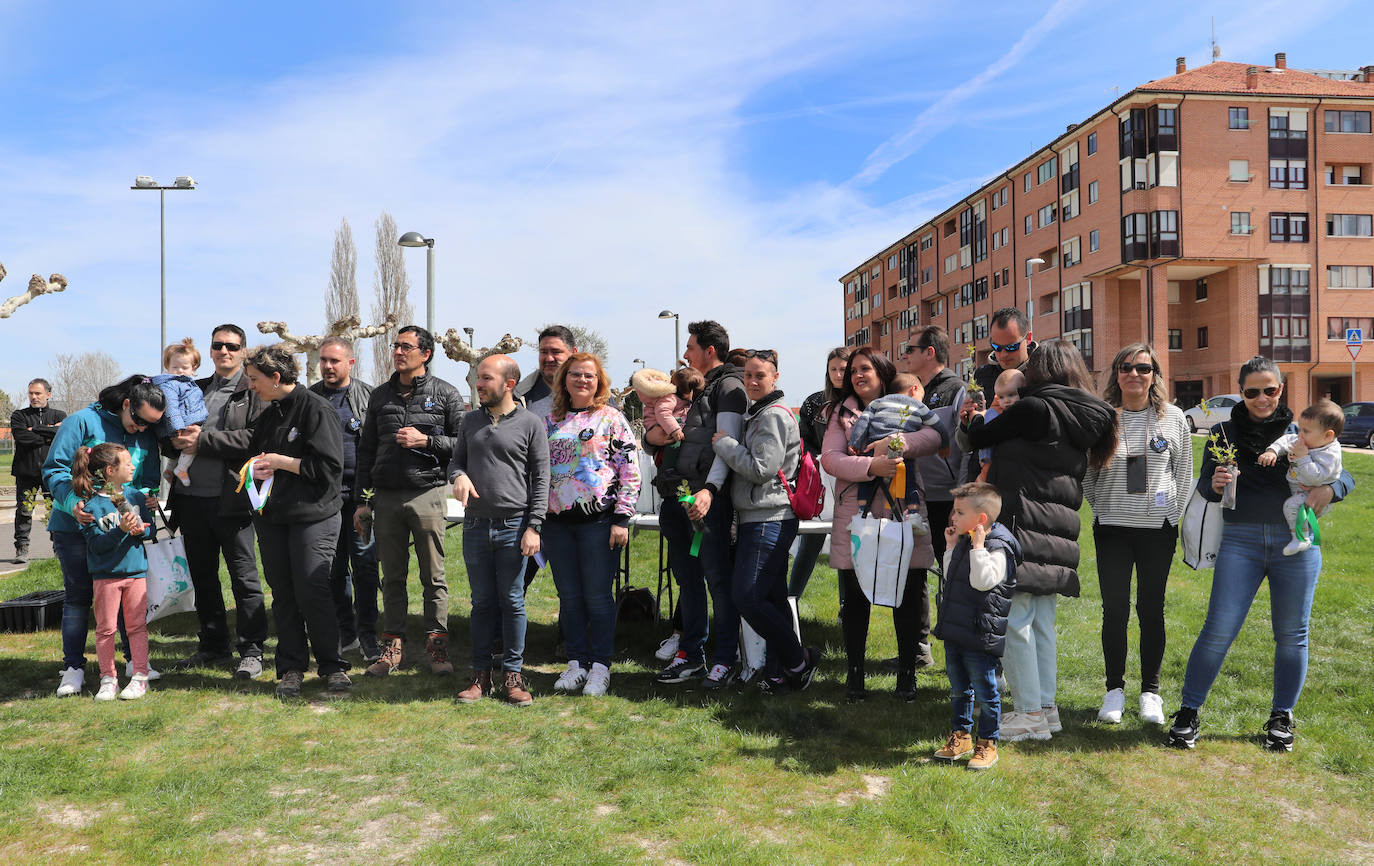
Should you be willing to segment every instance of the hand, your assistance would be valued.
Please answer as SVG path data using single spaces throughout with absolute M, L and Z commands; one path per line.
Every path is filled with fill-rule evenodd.
M 453 493 L 455 498 L 466 508 L 470 498 L 481 498 L 475 489 L 468 475 L 462 474 L 455 479 L 453 487 Z
M 1332 487 L 1328 485 L 1324 485 L 1310 489 L 1306 499 L 1306 503 L 1314 512 L 1319 513 L 1324 509 L 1329 506 L 1334 498 L 1334 491 Z
M 1296 460 L 1308 456 L 1310 450 L 1303 440 L 1299 438 L 1289 450 L 1290 458 Z
M 713 497 L 711 492 L 708 488 L 704 488 L 695 494 L 694 500 L 692 505 L 688 507 L 687 514 L 690 520 L 703 520 L 711 508 Z
M 957 544 L 958 538 L 958 533 L 952 525 L 947 525 L 944 530 L 945 545 L 946 550 L 950 550 Z
M 685 434 L 683 430 L 679 429 L 667 436 L 669 442 L 682 442 L 685 438 Z
M 1256 461 L 1260 466 L 1273 466 L 1277 460 L 1277 456 L 1275 452 L 1271 450 L 1267 450 L 1259 455 Z
M 270 455 L 265 454 L 261 454 L 254 458 L 252 466 L 252 472 L 253 478 L 259 481 L 264 481 L 274 476 L 275 468 L 270 460 L 265 459 Z
M 712 444 L 721 439 L 728 437 L 729 434 L 721 431 L 718 431 L 712 435 Z
M 610 529 L 610 545 L 611 549 L 618 549 L 627 546 L 629 538 L 629 528 L 625 526 L 612 525 Z
M 137 513 L 130 512 L 122 514 L 119 527 L 129 535 L 141 535 L 144 530 L 144 525 L 140 517 Z
M 959 418 L 962 423 L 967 424 L 972 416 L 981 408 L 980 404 L 969 396 L 965 401 L 961 407 L 959 413 Z
M 372 510 L 370 506 L 360 505 L 355 510 L 353 520 L 353 527 L 355 532 L 360 536 L 365 534 L 364 522 L 372 517 Z
M 408 448 L 423 448 L 427 446 L 429 438 L 426 434 L 422 433 L 415 428 L 408 426 L 399 429 L 396 434 L 396 441 L 401 447 Z
M 1232 467 L 1219 465 L 1216 468 L 1212 481 L 1212 487 L 1215 493 L 1220 494 L 1234 477 Z
M 533 556 L 541 551 L 541 535 L 532 529 L 526 529 L 523 534 L 521 540 L 521 556 Z
M 179 451 L 186 454 L 193 454 L 197 452 L 199 435 L 201 431 L 201 425 L 191 425 L 173 434 L 171 438 L 172 445 Z
M 84 502 L 78 501 L 73 508 L 73 516 L 80 524 L 85 525 L 93 523 L 95 520 L 94 516 L 87 512 L 84 506 Z
M 983 549 L 988 532 L 986 526 L 980 523 L 972 530 L 971 534 L 972 547 L 975 549 Z
M 879 455 L 871 458 L 868 470 L 869 475 L 876 478 L 890 478 L 894 476 L 896 472 L 896 468 L 901 461 L 883 455 Z

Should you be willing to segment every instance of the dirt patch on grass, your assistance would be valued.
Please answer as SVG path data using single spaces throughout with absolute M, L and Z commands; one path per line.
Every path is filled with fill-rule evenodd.
M 631 837 L 631 842 L 639 847 L 647 854 L 650 861 L 668 866 L 690 866 L 689 862 L 679 858 L 666 856 L 670 845 L 666 841 L 646 839 L 641 837 Z
M 103 812 L 95 809 L 85 809 L 69 804 L 49 804 L 39 806 L 37 811 L 40 817 L 53 825 L 73 830 L 79 830 L 84 829 L 99 820 L 103 814 L 116 813 L 123 808 L 121 804 L 112 803 L 106 807 L 107 811 Z
M 864 784 L 864 789 L 843 792 L 834 799 L 837 806 L 849 806 L 861 800 L 872 801 L 879 799 L 887 794 L 891 786 L 892 780 L 888 777 L 866 774 L 861 777 Z

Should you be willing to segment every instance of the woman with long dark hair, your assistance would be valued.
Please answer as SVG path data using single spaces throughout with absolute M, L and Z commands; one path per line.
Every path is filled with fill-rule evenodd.
M 827 354 L 825 388 L 810 395 L 801 404 L 798 417 L 802 446 L 819 465 L 827 420 L 826 407 L 835 401 L 843 386 L 845 371 L 851 350 L 844 345 L 833 349 Z M 794 559 L 787 590 L 789 596 L 800 598 L 804 592 L 826 540 L 826 534 L 810 533 L 801 536 L 798 552 Z M 844 584 L 839 582 L 839 603 L 844 603 Z

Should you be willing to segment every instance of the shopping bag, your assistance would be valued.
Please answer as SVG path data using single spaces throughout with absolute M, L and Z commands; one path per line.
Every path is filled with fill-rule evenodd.
M 1210 569 L 1214 567 L 1221 540 L 1223 524 L 1221 503 L 1209 501 L 1199 493 L 1195 487 L 1192 491 L 1186 504 L 1182 518 L 1181 533 L 1184 563 L 1195 570 Z
M 766 641 L 741 617 L 739 640 L 739 659 L 741 668 L 740 681 L 747 682 L 764 669 L 767 663 L 767 652 Z M 797 606 L 798 600 L 795 596 L 789 596 L 788 600 L 792 618 L 793 630 L 800 640 L 799 618 Z
M 157 511 L 162 520 L 165 536 L 158 540 L 156 529 L 153 541 L 143 544 L 148 561 L 146 584 L 147 607 L 146 620 L 150 623 L 157 619 L 176 614 L 195 610 L 195 598 L 182 536 L 174 533 L 168 528 L 166 516 L 159 504 Z
M 853 567 L 860 587 L 869 601 L 874 605 L 896 608 L 902 601 L 918 534 L 924 536 L 930 532 L 919 512 L 907 512 L 889 498 L 892 517 L 876 517 L 869 514 L 869 503 L 862 500 L 860 512 L 850 522 Z M 875 488 L 887 496 L 887 486 L 879 483 Z

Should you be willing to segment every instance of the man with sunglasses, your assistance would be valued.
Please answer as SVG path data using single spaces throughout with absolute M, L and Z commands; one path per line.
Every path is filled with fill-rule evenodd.
M 985 403 L 981 408 L 973 397 L 967 397 L 960 411 L 960 420 L 967 424 L 972 413 L 986 407 L 986 403 L 991 399 L 997 379 L 1003 371 L 1013 369 L 1024 369 L 1031 353 L 1037 345 L 1034 341 L 1030 323 L 1024 313 L 1016 307 L 1005 307 L 994 312 L 989 328 L 989 342 L 992 353 L 989 361 L 975 369 L 974 380 L 981 388 Z M 968 480 L 975 480 L 980 467 L 977 459 L 968 462 Z
M 395 374 L 372 390 L 356 454 L 354 493 L 357 504 L 353 520 L 356 531 L 365 535 L 370 520 L 382 574 L 383 615 L 380 657 L 365 672 L 372 676 L 387 676 L 402 664 L 408 605 L 407 583 L 410 546 L 412 539 L 424 593 L 423 619 L 430 672 L 436 675 L 452 674 L 453 667 L 448 658 L 448 590 L 445 578 L 444 551 L 447 469 L 464 412 L 462 396 L 453 385 L 428 373 L 435 345 L 431 332 L 414 324 L 400 328 L 391 349 Z
M 230 637 L 219 574 L 220 557 L 224 560 L 236 609 L 236 647 L 240 660 L 234 675 L 242 679 L 256 679 L 263 671 L 263 648 L 268 629 L 267 612 L 258 571 L 250 505 L 246 497 L 238 493 L 238 470 L 249 455 L 250 424 L 264 408 L 250 387 L 242 366 L 247 355 L 246 335 L 242 328 L 228 322 L 213 329 L 210 346 L 214 374 L 196 381 L 203 392 L 208 417 L 204 424 L 188 426 L 170 439 L 177 450 L 198 455 L 189 467 L 190 485 L 172 484 L 169 503 L 183 535 L 200 626 L 197 651 L 173 666 L 179 671 L 223 665 L 231 660 Z M 164 446 L 164 456 L 177 457 L 176 451 Z

